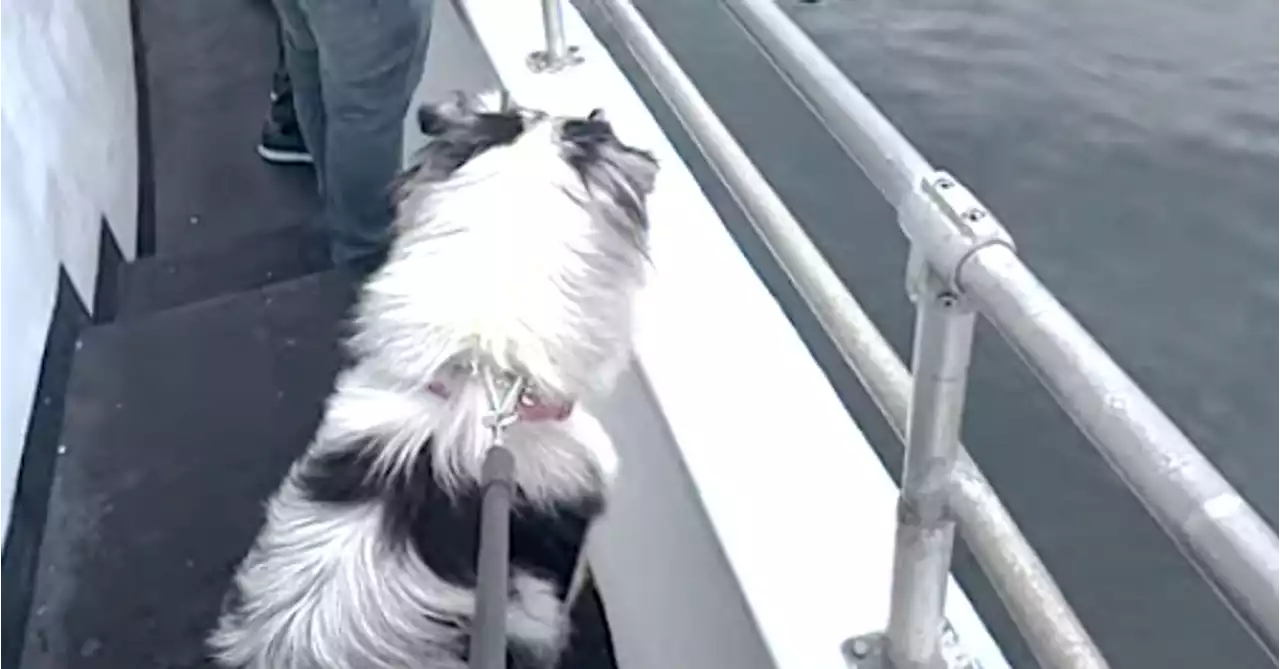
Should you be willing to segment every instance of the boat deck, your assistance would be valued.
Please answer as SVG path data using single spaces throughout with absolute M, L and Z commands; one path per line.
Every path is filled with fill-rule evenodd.
M 309 438 L 340 359 L 336 344 L 352 289 L 327 268 L 322 240 L 310 224 L 317 209 L 310 169 L 269 166 L 254 153 L 275 56 L 271 0 L 131 0 L 137 24 L 144 189 L 139 237 L 144 259 L 125 266 L 112 286 L 114 322 L 85 330 L 76 355 L 35 585 L 13 580 L 5 603 L 31 601 L 30 618 L 6 620 L 3 664 L 33 668 L 208 667 L 201 641 L 211 625 L 232 569 L 260 523 L 262 501 Z M 666 292 L 654 312 L 679 326 L 649 329 L 649 362 L 668 363 L 664 386 L 651 364 L 627 397 L 618 421 L 632 443 L 668 440 L 671 470 L 641 467 L 631 506 L 646 510 L 645 523 L 621 525 L 604 561 L 592 556 L 618 632 L 611 646 L 602 603 L 594 592 L 575 613 L 580 634 L 565 666 L 610 667 L 618 659 L 635 666 L 837 666 L 836 646 L 851 630 L 881 625 L 888 561 L 877 562 L 893 519 L 890 493 L 874 490 L 880 470 L 869 445 L 896 476 L 901 451 L 896 438 L 692 140 L 592 2 L 574 3 L 609 50 L 586 63 L 610 61 L 622 70 L 692 174 L 671 212 L 705 196 L 721 220 L 668 216 L 691 234 L 666 237 Z M 990 331 L 977 341 L 965 438 L 1114 666 L 1273 666 L 1074 428 L 1070 420 Z M 637 0 L 645 15 L 781 195 L 902 355 L 911 348 L 911 306 L 901 292 L 906 243 L 892 222 L 893 212 L 720 4 Z M 813 459 L 790 458 L 790 489 L 833 504 L 778 503 L 778 466 L 752 469 L 719 455 L 724 436 L 689 416 L 633 410 L 632 404 L 653 402 L 657 385 L 667 405 L 692 405 L 709 395 L 671 350 L 708 351 L 751 331 L 755 348 L 782 354 L 798 332 L 808 350 L 774 366 L 798 370 L 816 359 L 824 372 L 781 387 L 818 390 L 786 399 L 838 396 L 842 406 L 804 403 L 837 438 L 806 451 L 838 466 L 812 467 Z M 427 69 L 432 94 L 475 82 L 467 64 L 495 54 L 503 83 L 532 76 L 522 64 L 534 43 L 511 38 L 535 34 L 537 3 L 459 1 L 485 16 L 486 47 L 454 44 Z M 951 114 L 870 87 L 929 153 L 981 184 L 983 165 L 930 120 Z M 959 547 L 954 571 L 1000 647 L 1013 666 L 1035 666 L 1029 652 L 969 553 Z M 727 306 L 689 335 L 691 316 L 740 289 L 750 298 L 758 276 L 769 308 Z M 840 29 L 833 4 L 794 12 L 809 23 Z M 790 423 L 769 437 L 753 423 L 752 443 L 793 443 Z M 667 654 L 629 654 L 657 638 L 677 649 Z M 467 40 L 458 31 L 438 30 L 432 44 Z M 763 338 L 755 324 L 785 324 L 784 334 Z M 1057 494 L 1048 494 L 1036 472 L 1054 471 Z M 559 94 L 555 86 L 525 81 L 524 92 Z M 832 474 L 826 485 L 812 485 L 810 468 Z M 812 532 L 816 515 L 840 531 Z M 672 537 L 706 540 L 703 553 Z M 16 561 L 32 564 L 35 549 L 26 546 Z M 1033 247 L 1038 227 L 1017 231 Z M 679 578 L 636 578 L 640 569 Z M 751 266 L 735 275 L 740 250 Z M 791 321 L 774 318 L 775 300 Z
M 232 571 L 260 527 L 263 501 L 310 439 L 341 358 L 337 344 L 354 291 L 336 272 L 325 272 L 324 249 L 310 223 L 317 208 L 310 168 L 268 166 L 254 152 L 266 108 L 275 54 L 272 8 L 266 0 L 139 0 L 136 4 L 142 79 L 153 170 L 154 214 L 154 256 L 124 267 L 116 321 L 86 330 L 75 355 L 46 526 L 22 652 L 24 669 L 182 669 L 210 666 L 202 641 L 214 623 Z M 576 634 L 565 667 L 614 667 L 601 601 L 593 590 L 575 611 Z

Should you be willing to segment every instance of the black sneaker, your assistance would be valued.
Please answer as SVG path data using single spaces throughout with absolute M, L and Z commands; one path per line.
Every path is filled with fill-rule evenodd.
M 269 162 L 279 164 L 311 164 L 313 159 L 296 124 L 283 125 L 268 120 L 264 125 L 260 142 L 256 150 L 262 158 Z

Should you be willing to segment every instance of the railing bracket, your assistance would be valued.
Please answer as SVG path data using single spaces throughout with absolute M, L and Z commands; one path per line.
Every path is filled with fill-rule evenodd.
M 561 4 L 562 0 L 541 0 L 545 45 L 545 49 L 531 53 L 525 61 L 534 73 L 555 73 L 582 62 L 578 47 L 567 44 L 563 13 Z
M 957 179 L 945 171 L 937 170 L 921 178 L 916 195 L 900 211 L 900 224 L 912 243 L 913 258 L 909 261 L 918 271 L 926 258 L 950 288 L 958 292 L 961 267 L 977 252 L 988 246 L 998 245 L 1017 251 L 1013 240 L 995 216 L 991 214 L 976 196 Z M 941 225 L 926 218 L 940 216 L 946 222 Z
M 526 62 L 529 68 L 536 73 L 555 73 L 583 62 L 578 46 L 567 46 L 563 55 L 558 57 L 545 50 L 536 51 L 527 57 Z
M 888 657 L 887 636 L 882 632 L 873 632 L 848 638 L 842 643 L 840 649 L 849 669 L 895 669 Z M 984 669 L 983 665 L 973 656 L 966 652 L 953 626 L 946 620 L 940 640 L 938 668 L 943 669 Z

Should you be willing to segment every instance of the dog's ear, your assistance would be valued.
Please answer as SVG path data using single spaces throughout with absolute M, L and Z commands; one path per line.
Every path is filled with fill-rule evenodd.
M 657 161 L 650 152 L 628 146 L 618 139 L 602 110 L 597 108 L 584 119 L 569 119 L 561 126 L 561 135 L 571 160 L 584 172 L 598 172 L 588 179 L 602 185 L 612 182 L 641 197 L 647 196 L 653 191 L 659 167 Z
M 656 159 L 650 152 L 629 147 L 625 147 L 624 152 L 626 157 L 617 161 L 619 168 L 633 185 L 639 193 L 646 197 L 651 194 L 655 186 L 659 165 Z
M 443 134 L 451 128 L 469 124 L 474 118 L 476 114 L 473 101 L 462 91 L 455 91 L 453 99 L 445 102 L 434 104 L 425 104 L 419 107 L 417 113 L 417 119 L 420 131 L 424 134 L 430 136 Z
M 444 134 L 447 129 L 457 124 L 459 120 L 449 108 L 449 105 L 423 105 L 418 108 L 417 119 L 419 129 L 424 135 L 433 136 Z

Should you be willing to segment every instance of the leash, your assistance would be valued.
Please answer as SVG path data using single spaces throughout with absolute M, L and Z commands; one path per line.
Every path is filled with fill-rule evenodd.
M 478 545 L 476 602 L 469 647 L 469 665 L 471 669 L 505 669 L 507 648 L 506 617 L 509 585 L 510 517 L 514 488 L 514 456 L 505 446 L 505 429 L 520 418 L 520 406 L 526 383 L 524 377 L 516 377 L 504 393 L 500 392 L 498 379 L 490 367 L 486 366 L 480 371 L 491 410 L 484 420 L 490 432 L 491 445 L 486 454 L 481 473 L 481 502 Z
M 486 452 L 481 471 L 481 496 L 477 564 L 476 608 L 473 617 L 468 656 L 470 669 L 505 669 L 507 650 L 506 616 L 509 597 L 510 554 L 510 517 L 515 491 L 513 454 L 505 445 L 505 430 L 518 421 L 534 422 L 566 419 L 573 410 L 573 402 L 558 405 L 544 403 L 531 396 L 527 379 L 520 375 L 499 375 L 491 365 L 470 364 L 470 372 L 481 379 L 490 408 L 483 421 L 490 434 L 490 447 Z M 584 536 L 564 601 L 566 613 L 572 609 L 588 578 L 586 540 Z M 441 383 L 433 383 L 429 388 L 436 395 L 447 398 L 449 394 Z
M 482 469 L 482 501 L 480 515 L 480 531 L 477 572 L 476 607 L 472 625 L 469 650 L 469 666 L 473 669 L 504 669 L 506 665 L 507 636 L 505 619 L 508 601 L 510 518 L 513 489 L 514 458 L 509 450 L 501 446 L 493 446 L 487 453 Z

